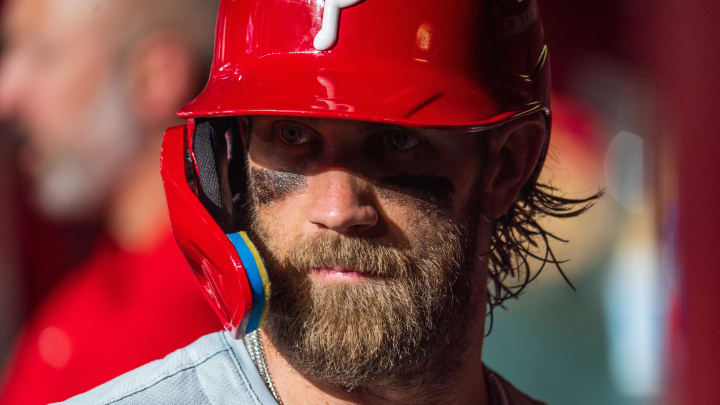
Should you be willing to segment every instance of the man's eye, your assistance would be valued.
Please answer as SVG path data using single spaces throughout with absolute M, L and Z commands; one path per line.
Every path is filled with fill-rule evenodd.
M 396 150 L 402 151 L 406 151 L 412 149 L 417 146 L 421 142 L 418 138 L 410 134 L 403 132 L 394 132 L 396 131 L 385 134 L 384 139 L 385 144 L 389 147 Z
M 310 140 L 310 136 L 307 131 L 303 128 L 297 126 L 287 125 L 281 125 L 276 128 L 276 132 L 281 141 L 289 145 L 298 145 L 306 143 Z

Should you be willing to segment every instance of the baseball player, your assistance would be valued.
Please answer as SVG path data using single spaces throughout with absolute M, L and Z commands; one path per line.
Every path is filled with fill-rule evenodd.
M 449 3 L 425 0 L 359 1 L 223 0 L 219 11 L 212 76 L 204 91 L 179 112 L 188 124 L 167 130 L 162 148 L 162 171 L 174 234 L 208 299 L 227 330 L 206 336 L 189 346 L 75 398 L 69 404 L 193 403 L 198 404 L 537 404 L 481 363 L 488 309 L 516 295 L 533 279 L 526 259 L 530 256 L 558 264 L 545 242 L 551 237 L 536 220 L 539 215 L 570 216 L 581 213 L 591 200 L 569 200 L 554 196 L 554 189 L 536 182 L 546 154 L 550 131 L 549 68 L 548 53 L 535 0 L 461 0 Z

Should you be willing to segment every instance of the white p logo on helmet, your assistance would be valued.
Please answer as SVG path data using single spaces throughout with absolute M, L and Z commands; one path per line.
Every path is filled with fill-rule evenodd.
M 363 0 L 326 0 L 325 3 L 321 30 L 317 34 L 314 39 L 313 45 L 317 50 L 322 51 L 329 49 L 336 42 L 339 28 L 340 9 L 348 7 L 356 4 Z

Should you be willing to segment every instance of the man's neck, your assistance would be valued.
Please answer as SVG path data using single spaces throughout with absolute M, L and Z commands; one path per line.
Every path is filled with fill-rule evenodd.
M 297 371 L 277 349 L 265 331 L 261 332 L 268 370 L 279 396 L 285 405 L 326 404 L 338 405 L 363 404 L 487 404 L 487 393 L 481 356 L 484 333 L 484 311 L 478 311 L 469 325 L 464 353 L 458 353 L 456 360 L 457 368 L 441 376 L 436 375 L 439 368 L 429 367 L 428 372 L 413 381 L 389 381 L 355 389 L 349 392 L 340 387 L 330 386 L 313 380 Z

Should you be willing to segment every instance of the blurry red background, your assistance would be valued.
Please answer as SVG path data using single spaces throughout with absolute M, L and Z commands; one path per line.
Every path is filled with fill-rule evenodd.
M 670 345 L 668 349 L 669 403 L 692 404 L 712 403 L 711 398 L 720 398 L 720 301 L 720 267 L 714 254 L 720 244 L 720 158 L 720 137 L 716 133 L 720 125 L 716 104 L 720 89 L 720 79 L 717 72 L 720 61 L 719 32 L 720 2 L 708 0 L 667 0 L 656 2 L 612 0 L 596 5 L 585 1 L 540 1 L 552 52 L 553 81 L 556 88 L 571 95 L 576 89 L 575 72 L 588 55 L 603 55 L 620 62 L 639 76 L 652 82 L 656 90 L 654 124 L 657 130 L 651 171 L 674 178 L 668 186 L 666 178 L 655 179 L 657 206 L 661 209 L 658 233 L 661 243 L 670 235 L 677 235 L 677 288 L 669 323 Z M 0 223 L 3 243 L 14 243 L 15 259 L 6 258 L 17 263 L 21 304 L 16 310 L 20 316 L 26 316 L 71 265 L 79 260 L 96 231 L 95 224 L 54 224 L 40 218 L 28 205 L 24 190 L 25 179 L 18 172 L 13 139 L 3 132 L 0 144 L 0 184 L 6 191 L 1 207 L 12 213 L 11 223 Z

